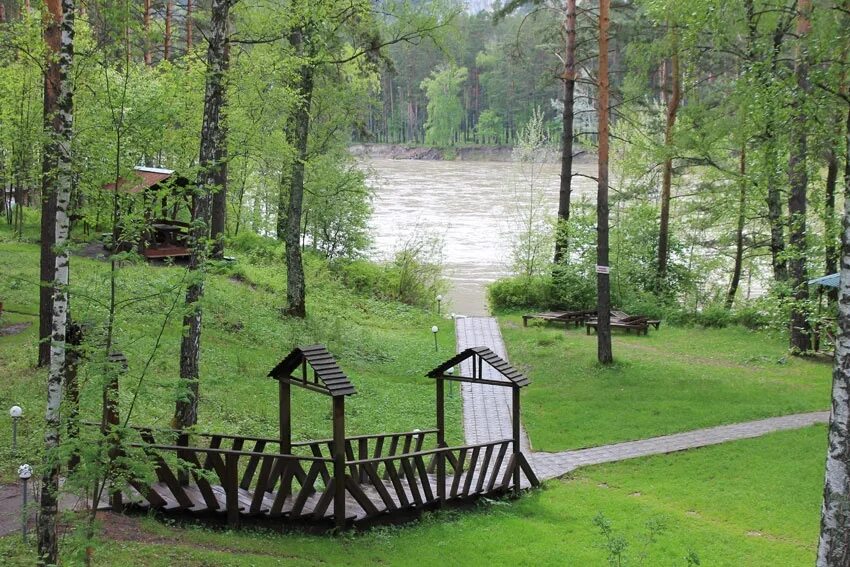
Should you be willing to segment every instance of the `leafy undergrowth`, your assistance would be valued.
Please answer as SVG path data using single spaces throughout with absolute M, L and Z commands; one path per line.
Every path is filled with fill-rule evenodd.
M 266 375 L 294 346 L 321 343 L 328 346 L 359 391 L 346 404 L 346 429 L 349 434 L 402 431 L 430 428 L 435 425 L 434 383 L 423 374 L 454 353 L 454 336 L 452 323 L 422 310 L 395 303 L 378 301 L 345 288 L 322 261 L 311 259 L 307 262 L 308 318 L 304 321 L 281 317 L 280 308 L 285 302 L 285 270 L 273 262 L 251 264 L 236 251 L 237 264 L 209 275 L 203 307 L 204 325 L 202 341 L 199 430 L 238 434 L 275 435 L 278 430 L 278 385 Z M 142 264 L 123 265 L 118 272 L 117 298 L 122 304 L 116 319 L 116 348 L 127 356 L 130 370 L 121 380 L 120 402 L 123 420 L 135 393 L 139 392 L 130 423 L 168 427 L 179 390 L 179 359 L 185 268 Z M 38 249 L 37 245 L 0 240 L 0 299 L 9 311 L 0 324 L 29 321 L 34 324 L 20 334 L 0 337 L 0 408 L 18 404 L 24 408 L 24 417 L 19 427 L 19 455 L 11 459 L 9 427 L 0 427 L 0 478 L 9 479 L 22 458 L 38 462 L 45 402 L 45 370 L 34 369 L 37 347 Z M 109 263 L 74 255 L 72 259 L 72 317 L 95 325 L 89 336 L 96 338 L 106 319 Z M 331 398 L 293 387 L 293 438 L 297 439 L 328 438 L 331 433 Z M 81 369 L 83 419 L 99 420 L 101 391 L 91 365 Z M 447 434 L 449 442 L 461 442 L 460 397 L 447 398 Z M 431 325 L 439 325 L 439 351 L 435 351 Z M 144 378 L 140 379 L 149 358 L 151 362 Z M 152 354 L 162 328 L 158 349 Z
M 651 328 L 648 337 L 614 331 L 613 346 L 615 364 L 605 369 L 596 362 L 596 335 L 586 336 L 584 328 L 568 328 L 532 324 L 524 329 L 518 316 L 506 316 L 499 319 L 512 364 L 526 372 L 533 382 L 523 394 L 523 419 L 535 450 L 554 451 L 599 445 L 793 413 L 828 409 L 830 402 L 831 364 L 825 359 L 800 359 L 787 355 L 787 344 L 782 338 L 737 327 L 722 329 L 678 328 L 663 324 L 658 332 Z
M 197 527 L 177 527 L 150 519 L 142 520 L 138 535 L 130 541 L 103 541 L 95 554 L 95 565 L 193 566 L 340 565 L 424 565 L 448 562 L 457 565 L 606 565 L 610 550 L 594 521 L 601 513 L 612 525 L 614 538 L 626 543 L 624 564 L 687 566 L 685 556 L 698 557 L 701 565 L 761 567 L 812 565 L 816 547 L 826 430 L 819 426 L 706 448 L 583 469 L 568 478 L 554 481 L 516 501 L 498 501 L 469 512 L 442 512 L 405 527 L 376 529 L 363 534 L 339 537 L 286 534 L 258 531 L 226 532 Z M 31 559 L 17 536 L 0 539 L 0 557 L 13 564 Z M 646 544 L 647 524 L 656 527 L 655 543 Z

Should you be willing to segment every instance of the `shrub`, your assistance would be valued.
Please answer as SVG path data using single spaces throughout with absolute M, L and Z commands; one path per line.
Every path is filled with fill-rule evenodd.
M 756 305 L 748 305 L 733 311 L 733 321 L 738 324 L 752 330 L 764 329 L 770 325 L 770 315 Z
M 245 230 L 238 235 L 229 239 L 228 243 L 231 248 L 246 255 L 252 263 L 266 264 L 281 261 L 284 254 L 282 242 L 275 239 L 259 235 L 251 231 Z
M 531 308 L 547 308 L 552 304 L 553 290 L 553 282 L 550 276 L 514 276 L 498 280 L 489 285 L 487 291 L 490 306 L 495 310 L 505 310 Z
M 711 328 L 726 328 L 733 320 L 732 314 L 723 304 L 713 304 L 708 306 L 698 313 L 696 319 L 698 323 L 704 327 Z

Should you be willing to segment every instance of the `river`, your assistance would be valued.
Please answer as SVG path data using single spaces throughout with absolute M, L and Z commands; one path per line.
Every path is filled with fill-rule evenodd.
M 523 187 L 529 168 L 510 162 L 403 160 L 369 158 L 362 163 L 369 171 L 369 182 L 375 193 L 373 214 L 370 223 L 374 240 L 372 256 L 379 260 L 386 260 L 407 241 L 423 234 L 438 235 L 443 243 L 443 259 L 450 288 L 443 303 L 444 311 L 470 315 L 487 315 L 486 286 L 498 278 L 510 274 L 511 250 L 518 233 L 516 204 L 519 187 Z M 557 208 L 560 165 L 556 159 L 541 165 L 537 176 L 543 208 L 555 215 Z M 595 181 L 577 176 L 573 182 L 574 199 L 595 195 Z M 596 175 L 596 165 L 593 159 L 576 161 L 575 170 L 584 175 Z

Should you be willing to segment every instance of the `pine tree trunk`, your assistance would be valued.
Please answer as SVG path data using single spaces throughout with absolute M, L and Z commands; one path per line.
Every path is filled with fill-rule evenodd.
M 41 481 L 41 497 L 38 521 L 39 564 L 58 564 L 58 541 L 57 524 L 60 462 L 58 452 L 60 437 L 60 411 L 65 365 L 65 344 L 67 333 L 69 258 L 66 247 L 69 230 L 68 210 L 72 186 L 71 145 L 73 134 L 73 87 L 72 72 L 75 4 L 74 0 L 62 0 L 59 11 L 60 37 L 57 63 L 58 69 L 56 122 L 51 150 L 55 152 L 55 174 L 50 177 L 55 184 L 51 189 L 56 198 L 55 229 L 56 249 L 53 287 L 55 291 L 52 304 L 52 333 L 50 345 L 50 366 L 47 385 L 47 401 L 45 439 L 45 467 Z
M 827 455 L 817 563 L 817 567 L 844 567 L 850 564 L 850 199 L 845 199 L 844 208 L 838 318 L 839 332 L 835 347 L 835 357 L 833 373 L 832 404 L 828 436 L 828 451 Z M 847 119 L 844 187 L 845 195 L 850 195 L 850 106 L 847 107 Z
M 165 25 L 164 35 L 163 56 L 163 60 L 170 61 L 172 40 L 172 24 L 173 0 L 166 0 Z
M 305 165 L 308 155 L 308 139 L 310 123 L 310 110 L 314 85 L 313 78 L 313 68 L 311 62 L 305 62 L 300 65 L 298 72 L 299 79 L 298 90 L 301 100 L 294 111 L 294 144 L 296 155 L 292 168 L 288 207 L 287 211 L 284 237 L 287 273 L 287 302 L 285 313 L 289 316 L 301 318 L 306 317 L 305 280 L 300 239 L 303 202 Z M 303 29 L 292 34 L 291 42 L 296 52 L 303 55 Z
M 609 213 L 608 192 L 609 126 L 608 122 L 609 104 L 608 47 L 609 12 L 610 0 L 600 0 L 599 6 L 598 103 L 598 183 L 597 206 L 597 269 L 609 266 Z M 597 273 L 597 314 L 598 320 L 597 335 L 598 361 L 603 364 L 613 363 L 610 322 L 610 278 L 608 273 Z
M 186 51 L 187 53 L 191 52 L 193 45 L 193 0 L 186 0 L 186 17 L 185 24 L 186 28 L 185 35 Z
M 807 352 L 810 348 L 810 327 L 806 314 L 804 303 L 808 298 L 806 259 L 806 220 L 808 175 L 807 170 L 807 127 L 805 101 L 809 91 L 808 74 L 808 58 L 806 40 L 810 27 L 809 15 L 811 8 L 811 0 L 799 0 L 797 7 L 797 32 L 798 42 L 795 59 L 796 92 L 792 103 L 793 113 L 791 128 L 791 147 L 789 161 L 789 183 L 790 189 L 788 202 L 789 220 L 789 241 L 791 252 L 789 263 L 789 272 L 794 298 L 790 319 L 790 347 L 793 352 Z
M 57 163 L 57 155 L 54 147 L 56 136 L 62 127 L 61 118 L 58 113 L 58 100 L 60 84 L 60 72 L 57 54 L 60 50 L 60 26 L 62 19 L 62 11 L 61 0 L 49 0 L 46 4 L 44 39 L 48 51 L 44 77 L 43 113 L 44 127 L 47 136 L 42 158 L 42 181 L 41 200 L 40 253 L 39 335 L 38 366 L 47 366 L 50 362 L 50 356 L 53 314 L 52 303 L 55 291 L 52 286 L 56 259 L 54 254 L 56 210 L 55 178 Z M 23 200 L 17 200 L 20 207 Z
M 176 402 L 173 428 L 180 429 L 190 427 L 197 422 L 198 409 L 200 346 L 202 319 L 201 301 L 204 291 L 204 281 L 203 268 L 207 255 L 211 209 L 211 194 L 220 175 L 218 169 L 221 165 L 217 158 L 225 141 L 222 121 L 225 98 L 225 87 L 227 24 L 230 0 L 212 0 L 203 121 L 199 162 L 200 169 L 197 183 L 193 214 L 193 227 L 191 233 L 192 250 L 189 265 L 192 275 L 185 299 L 186 313 L 183 320 L 184 334 L 181 342 L 180 365 L 180 377 L 186 388 L 185 396 Z
M 744 145 L 741 150 L 739 169 L 740 174 L 739 203 L 737 218 L 735 256 L 732 276 L 725 304 L 727 309 L 732 309 L 740 282 L 742 270 L 744 239 L 744 231 L 746 216 L 746 198 L 748 185 L 745 177 L 746 173 L 746 148 Z
M 151 45 L 150 38 L 151 8 L 151 0 L 144 0 L 143 5 L 143 20 L 144 42 L 144 50 L 143 57 L 145 65 L 150 66 L 152 65 Z
M 562 147 L 558 214 L 559 228 L 555 244 L 554 263 L 559 264 L 563 261 L 567 246 L 566 224 L 570 216 L 573 151 L 574 143 L 574 101 L 576 77 L 576 0 L 566 0 L 566 8 L 565 31 L 566 38 L 565 61 L 563 78 L 564 84 L 564 104 L 562 126 Z
M 665 134 L 665 158 L 663 168 L 661 198 L 657 271 L 658 290 L 663 291 L 666 287 L 666 280 L 669 255 L 669 234 L 671 194 L 673 169 L 673 134 L 681 98 L 681 84 L 682 80 L 679 60 L 677 31 L 672 31 L 673 51 L 671 58 L 671 74 L 672 90 L 667 106 Z

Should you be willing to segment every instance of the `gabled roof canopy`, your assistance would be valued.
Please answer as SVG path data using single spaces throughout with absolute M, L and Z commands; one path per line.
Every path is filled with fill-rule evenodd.
M 428 377 L 440 379 L 470 382 L 477 382 L 494 385 L 524 387 L 531 383 L 528 378 L 518 371 L 487 347 L 473 347 L 465 350 L 440 365 L 428 373 Z M 468 359 L 472 359 L 473 377 L 459 376 L 446 374 L 447 370 Z M 485 362 L 507 380 L 501 381 L 482 378 L 481 366 Z
M 175 174 L 173 170 L 168 169 L 138 166 L 134 168 L 133 172 L 126 178 L 121 178 L 119 184 L 119 192 L 130 194 L 142 193 L 149 189 L 154 188 L 165 182 L 172 183 L 179 187 L 184 187 L 189 184 L 189 179 Z M 116 183 L 112 182 L 104 185 L 104 189 L 110 191 L 114 191 Z
M 341 369 L 334 358 L 322 344 L 296 348 L 273 369 L 268 376 L 299 386 L 335 397 L 351 395 L 356 393 L 355 387 Z M 307 370 L 307 365 L 313 370 L 311 377 Z M 301 371 L 297 372 L 300 366 Z M 300 376 L 292 375 L 296 373 Z

